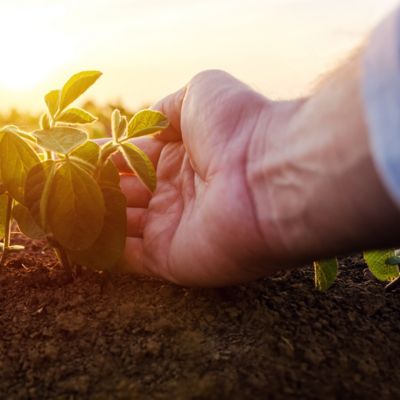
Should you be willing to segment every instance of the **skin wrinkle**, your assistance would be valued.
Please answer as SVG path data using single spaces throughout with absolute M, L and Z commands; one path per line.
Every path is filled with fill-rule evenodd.
M 182 196 L 183 200 L 184 208 L 191 200 L 196 197 L 195 192 L 194 181 L 194 177 L 195 173 L 191 167 L 190 161 L 187 153 L 185 153 L 183 158 L 182 163 L 180 170 L 180 174 L 182 178 L 180 186 L 181 187 L 180 192 L 188 195 Z M 189 183 L 192 190 L 188 193 L 183 190 L 183 186 L 189 187 Z
M 294 115 L 304 107 L 307 102 L 307 98 L 302 98 L 297 101 L 284 101 L 276 103 L 270 113 L 271 119 L 275 119 L 280 123 L 273 125 L 269 124 L 268 129 L 271 134 L 265 137 L 264 152 L 276 155 L 274 161 L 266 156 L 261 164 L 261 171 L 262 181 L 265 188 L 264 196 L 266 197 L 265 201 L 270 207 L 268 214 L 264 213 L 261 225 L 272 230 L 275 241 L 272 246 L 290 255 L 293 240 L 286 234 L 289 230 L 301 239 L 306 227 L 305 221 L 301 219 L 302 213 L 306 208 L 306 201 L 305 197 L 299 207 L 298 202 L 302 197 L 299 193 L 303 192 L 301 182 L 304 180 L 297 177 L 304 171 L 308 174 L 313 173 L 317 170 L 313 165 L 315 160 L 310 159 L 311 163 L 301 164 L 297 161 L 303 159 L 296 154 L 296 142 L 292 142 L 286 134 L 287 131 L 296 131 L 295 124 Z M 262 230 L 265 239 L 269 234 Z M 287 194 L 287 188 L 291 189 L 291 193 Z M 282 187 L 286 192 L 283 196 Z M 288 226 L 289 220 L 292 223 Z M 292 203 L 291 207 L 288 201 Z
M 175 181 L 175 179 L 171 180 L 164 180 L 164 185 L 168 185 L 174 189 L 176 193 L 181 193 L 181 200 L 180 204 L 181 204 L 179 215 L 179 222 L 175 226 L 175 230 L 170 236 L 169 247 L 171 248 L 174 244 L 175 239 L 176 241 L 176 234 L 178 230 L 182 220 L 184 205 L 184 201 L 180 184 L 179 186 Z M 170 280 L 176 283 L 178 282 L 173 272 L 171 257 L 172 252 L 168 250 L 168 256 L 165 265 L 165 269 Z M 164 231 L 159 231 L 158 235 L 154 236 L 153 240 L 157 240 L 157 236 L 162 236 L 162 233 L 165 231 L 168 231 L 168 227 L 166 227 Z M 175 211 L 170 214 L 175 215 Z M 180 163 L 182 167 L 182 160 Z M 161 159 L 162 153 L 160 157 Z M 164 151 L 165 147 L 163 150 Z
M 188 109 L 191 105 L 188 99 L 188 95 L 191 89 L 194 84 L 190 82 L 185 88 L 180 105 L 181 114 L 180 115 L 180 128 L 182 131 L 184 125 L 184 121 L 182 121 L 182 115 L 185 115 L 191 112 Z M 206 180 L 207 170 L 204 177 L 202 175 L 199 167 L 195 164 L 193 154 L 191 148 L 187 146 L 186 141 L 182 141 L 183 145 L 186 152 L 189 155 L 190 163 L 195 174 L 196 174 L 204 181 Z M 193 80 L 194 81 L 195 77 Z
M 309 221 L 310 213 L 308 205 L 311 204 L 310 193 L 305 191 L 301 182 L 307 181 L 313 182 L 316 187 L 318 184 L 318 176 L 323 176 L 324 172 L 319 168 L 317 159 L 296 155 L 295 161 L 290 158 L 286 159 L 285 165 L 281 169 L 287 172 L 286 179 L 282 179 L 274 182 L 275 184 L 274 188 L 277 193 L 282 192 L 282 186 L 289 186 L 291 189 L 291 197 L 296 199 L 297 202 L 295 206 L 288 206 L 286 203 L 283 207 L 284 213 L 281 211 L 277 211 L 278 219 L 281 222 L 277 226 L 279 236 L 285 251 L 290 252 L 294 242 L 300 242 L 305 235 L 312 237 L 318 242 L 319 238 Z M 280 204 L 275 200 L 274 203 L 278 208 Z M 288 229 L 292 235 L 287 235 Z M 318 189 L 312 192 L 318 193 Z
M 129 215 L 129 211 L 128 214 L 128 219 L 131 218 L 135 223 L 134 222 L 135 231 L 135 235 L 132 237 L 143 237 L 144 229 L 146 225 L 147 213 L 147 209 L 145 208 L 128 208 L 128 210 L 131 209 L 135 211 L 139 211 L 138 215 L 134 213 L 134 215 Z M 128 221 L 128 225 L 132 225 L 133 224 Z
M 288 187 L 291 193 L 284 198 L 289 198 L 296 199 L 297 204 L 293 206 L 284 205 L 276 201 L 271 202 L 276 205 L 276 218 L 282 222 L 276 226 L 281 237 L 281 242 L 286 251 L 290 251 L 291 246 L 291 242 L 301 241 L 306 231 L 308 235 L 313 236 L 315 241 L 318 242 L 320 238 L 315 233 L 311 224 L 306 223 L 310 218 L 310 212 L 307 208 L 307 204 L 311 203 L 309 196 L 303 189 L 301 182 L 307 181 L 312 182 L 317 186 L 320 179 L 327 179 L 325 174 L 333 175 L 337 175 L 336 169 L 321 169 L 320 166 L 324 164 L 324 155 L 322 152 L 320 156 L 308 157 L 307 153 L 295 154 L 294 160 L 289 156 L 285 158 L 285 165 L 276 165 L 276 169 L 281 172 L 285 171 L 286 175 L 278 175 L 272 184 L 273 192 L 281 193 Z M 321 142 L 320 146 L 314 146 L 315 150 L 327 148 L 327 141 L 331 140 L 327 134 L 324 138 L 320 136 Z M 293 233 L 291 238 L 287 237 L 284 233 L 288 228 Z M 278 211 L 278 206 L 283 206 L 285 213 Z M 274 199 L 278 196 L 272 195 Z M 301 146 L 299 150 L 304 150 Z M 314 191 L 318 194 L 318 189 Z
M 269 248 L 270 239 L 267 232 L 264 232 L 263 225 L 268 225 L 276 231 L 280 232 L 281 228 L 278 222 L 278 216 L 279 214 L 274 206 L 278 203 L 274 201 L 273 188 L 273 182 L 265 182 L 266 172 L 271 173 L 271 170 L 268 161 L 268 157 L 264 157 L 262 162 L 256 167 L 256 171 L 248 172 L 249 164 L 247 161 L 246 181 L 251 193 L 251 200 L 254 205 L 254 211 L 257 222 L 257 229 L 258 229 L 267 249 Z M 268 221 L 263 220 L 265 215 L 261 216 L 260 212 L 258 208 L 257 195 L 255 192 L 259 185 L 249 183 L 252 179 L 250 175 L 258 174 L 261 173 L 263 177 L 263 183 L 266 189 L 263 195 L 266 197 L 265 202 L 270 205 Z M 269 147 L 268 139 L 270 138 L 269 131 L 273 128 L 272 121 L 277 118 L 277 105 L 281 103 L 277 103 L 273 107 L 272 104 L 268 104 L 269 110 L 264 113 L 269 116 L 264 129 L 269 135 L 254 135 L 252 139 L 258 140 L 263 139 L 263 146 L 257 146 L 254 148 L 264 147 L 263 151 L 267 154 L 270 153 L 269 149 L 265 147 Z M 247 160 L 251 159 L 250 152 L 254 147 L 252 142 L 249 142 L 247 152 Z M 276 150 L 277 154 L 281 154 L 280 144 Z M 276 144 L 280 143 L 280 137 L 277 138 Z M 281 233 L 279 240 L 282 244 L 282 235 Z M 279 163 L 279 171 L 282 171 L 282 167 Z M 281 163 L 281 156 L 277 162 Z M 274 145 L 275 143 L 273 142 L 270 144 Z M 286 152 L 286 148 L 282 149 Z M 256 155 L 256 159 L 260 159 Z M 267 165 L 264 164 L 266 160 Z
M 256 138 L 254 131 L 258 131 L 257 127 L 261 122 L 261 116 L 263 113 L 263 107 L 258 114 L 258 118 L 254 125 L 255 129 L 252 130 L 252 135 L 247 142 L 244 161 L 243 180 L 246 188 L 251 206 L 251 212 L 253 216 L 255 222 L 255 226 L 257 231 L 257 235 L 260 237 L 261 241 L 268 242 L 265 236 L 261 225 L 261 221 L 259 215 L 255 198 L 255 194 L 253 190 L 253 186 L 249 182 L 249 174 L 248 170 L 249 166 L 249 154 L 252 142 Z M 273 110 L 269 116 L 263 129 L 267 132 L 270 124 L 272 120 Z M 267 102 L 267 105 L 271 110 L 272 108 Z
M 151 254 L 143 252 L 143 257 L 146 261 L 144 264 L 145 268 L 152 273 L 148 274 L 152 276 L 157 275 L 155 270 L 154 272 L 152 268 L 154 262 Z M 169 259 L 172 252 L 168 251 L 168 258 L 165 264 L 165 269 L 167 272 L 166 278 L 174 282 L 176 282 L 175 276 L 171 272 L 170 260 Z M 155 234 L 153 232 L 151 240 L 150 239 L 149 244 L 151 245 L 152 242 L 157 242 L 160 236 L 162 238 L 165 232 L 169 230 L 167 226 L 163 230 L 159 231 Z M 176 228 L 174 232 L 171 236 L 170 247 L 172 246 L 174 237 L 176 233 Z M 171 215 L 174 215 L 175 213 L 171 211 Z

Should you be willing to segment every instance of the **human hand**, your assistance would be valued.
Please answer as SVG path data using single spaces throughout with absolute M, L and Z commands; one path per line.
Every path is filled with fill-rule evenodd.
M 399 212 L 383 186 L 373 162 L 363 110 L 360 85 L 360 58 L 356 57 L 341 68 L 310 98 L 279 102 L 269 101 L 229 75 L 219 71 L 210 71 L 199 74 L 182 90 L 162 100 L 156 107 L 168 116 L 172 126 L 157 137 L 140 139 L 136 144 L 149 154 L 157 168 L 158 186 L 152 198 L 133 175 L 122 176 L 121 186 L 128 200 L 128 235 L 125 252 L 121 265 L 125 270 L 169 280 L 178 284 L 196 286 L 221 286 L 243 282 L 267 275 L 279 268 L 297 266 L 311 261 L 359 250 L 394 246 L 400 236 Z
M 156 192 L 151 196 L 134 175 L 121 175 L 121 187 L 127 198 L 128 234 L 124 256 L 120 266 L 123 270 L 164 279 L 183 285 L 196 286 L 220 286 L 247 281 L 266 274 L 272 270 L 272 266 L 265 263 L 265 243 L 259 227 L 246 174 L 249 144 L 253 137 L 264 133 L 271 113 L 272 103 L 226 73 L 218 71 L 208 71 L 198 75 L 183 89 L 159 102 L 155 108 L 166 114 L 171 123 L 171 127 L 156 137 L 138 139 L 135 143 L 148 154 L 156 166 L 158 182 Z M 124 162 L 117 157 L 117 163 L 124 172 Z

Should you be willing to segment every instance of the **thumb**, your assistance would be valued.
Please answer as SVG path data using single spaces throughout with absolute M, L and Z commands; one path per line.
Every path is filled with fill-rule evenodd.
M 159 111 L 166 115 L 170 123 L 169 127 L 156 136 L 157 139 L 163 141 L 178 141 L 182 140 L 181 129 L 181 115 L 182 105 L 186 92 L 186 87 L 184 87 L 172 94 L 171 94 L 158 102 L 151 108 L 158 111 Z

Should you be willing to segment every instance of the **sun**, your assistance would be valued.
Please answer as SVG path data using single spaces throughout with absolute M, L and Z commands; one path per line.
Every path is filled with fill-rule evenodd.
M 71 58 L 72 50 L 71 46 L 66 35 L 59 31 L 54 30 L 50 30 L 48 25 L 44 24 L 33 16 L 29 18 L 13 18 L 11 14 L 6 18 L 2 18 L 0 26 L 0 39 L 2 54 L 2 59 L 0 63 L 0 88 L 13 90 L 24 89 L 30 89 L 42 83 L 61 66 Z

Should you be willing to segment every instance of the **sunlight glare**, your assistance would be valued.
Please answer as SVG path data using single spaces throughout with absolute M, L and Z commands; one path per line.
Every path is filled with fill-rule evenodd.
M 0 88 L 7 89 L 30 89 L 42 83 L 72 56 L 73 50 L 68 38 L 59 31 L 50 27 L 42 18 L 30 15 L 30 18 L 21 18 L 21 15 L 13 17 L 12 13 L 8 13 L 7 18 L 2 19 L 0 26 L 0 33 L 2 52 L 4 58 L 0 64 Z

